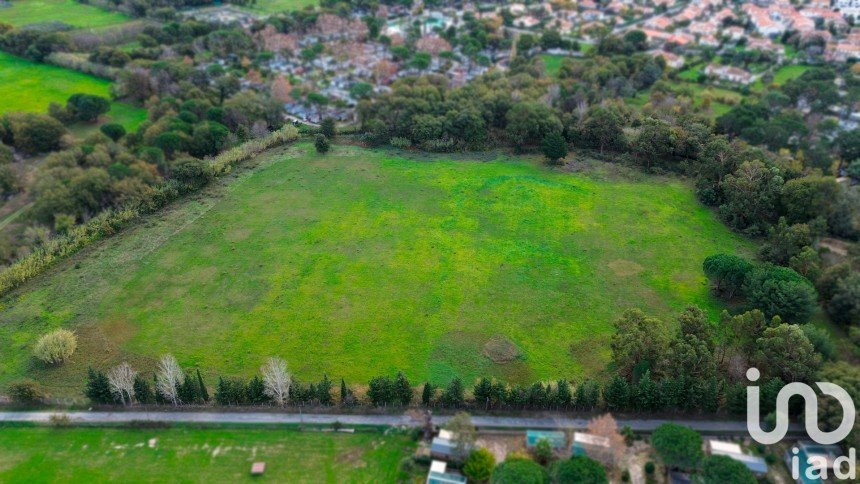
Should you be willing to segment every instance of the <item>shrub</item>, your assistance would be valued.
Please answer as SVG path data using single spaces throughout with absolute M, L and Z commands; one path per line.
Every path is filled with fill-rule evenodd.
M 675 424 L 668 423 L 658 426 L 652 435 L 652 444 L 666 465 L 673 468 L 678 468 L 689 470 L 696 468 L 702 458 L 702 438 L 698 433 L 688 427 Z
M 757 480 L 750 470 L 742 463 L 727 456 L 715 455 L 706 458 L 703 463 L 702 476 L 703 482 L 720 482 L 738 484 L 755 484 Z
M 576 455 L 567 460 L 558 462 L 553 466 L 552 473 L 552 479 L 553 483 L 562 484 L 600 484 L 607 483 L 608 479 L 605 470 L 601 464 L 588 457 Z
M 464 474 L 472 481 L 483 482 L 488 481 L 496 464 L 494 455 L 485 448 L 480 448 L 471 452 L 465 462 L 463 468 Z
M 99 96 L 81 93 L 77 93 L 69 97 L 66 107 L 69 112 L 77 119 L 81 121 L 88 122 L 95 121 L 101 115 L 107 113 L 110 108 L 110 104 L 107 99 Z
M 516 457 L 514 458 L 509 458 L 497 466 L 493 472 L 491 480 L 492 484 L 545 484 L 548 480 L 548 475 L 546 469 L 533 461 L 525 458 Z
M 330 149 L 330 145 L 328 139 L 325 135 L 319 134 L 315 137 L 315 143 L 314 143 L 317 153 L 322 154 L 327 153 Z
M 67 132 L 64 126 L 57 120 L 46 115 L 31 113 L 16 113 L 12 115 L 7 115 L 11 129 L 11 143 L 18 149 L 30 154 L 53 151 L 60 148 L 61 139 Z
M 656 469 L 654 462 L 649 461 L 644 465 L 644 470 L 647 475 L 653 475 Z
M 406 149 L 411 147 L 411 142 L 408 138 L 398 137 L 394 137 L 390 140 L 390 144 L 394 147 L 400 149 Z
M 323 119 L 320 125 L 320 133 L 329 138 L 334 138 L 336 135 L 336 121 L 332 118 L 328 117 Z
M 106 123 L 100 127 L 100 131 L 111 139 L 116 142 L 124 136 L 125 136 L 126 132 L 125 128 L 121 125 L 116 123 Z
M 29 379 L 26 379 L 14 382 L 9 385 L 8 390 L 9 396 L 12 401 L 19 404 L 31 405 L 39 402 L 45 397 L 40 386 L 36 381 Z
M 73 332 L 65 329 L 58 329 L 41 337 L 36 343 L 34 350 L 34 355 L 39 359 L 49 364 L 61 364 L 73 355 L 77 345 L 77 339 Z

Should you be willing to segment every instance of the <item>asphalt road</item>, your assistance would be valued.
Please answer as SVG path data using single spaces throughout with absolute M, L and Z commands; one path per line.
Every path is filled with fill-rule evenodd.
M 119 424 L 140 421 L 180 423 L 251 424 L 316 424 L 325 425 L 339 422 L 344 425 L 392 426 L 420 426 L 423 422 L 407 415 L 363 415 L 307 414 L 263 412 L 211 412 L 129 411 L 117 412 L 85 411 L 59 412 L 0 412 L 0 422 L 21 422 L 48 423 L 52 415 L 62 414 L 67 416 L 72 423 L 97 424 Z M 472 421 L 477 427 L 488 429 L 586 429 L 588 419 L 582 418 L 548 417 L 509 417 L 472 415 Z M 704 433 L 718 435 L 749 435 L 744 421 L 644 419 L 618 419 L 618 427 L 629 426 L 635 432 L 650 432 L 663 423 L 670 422 L 687 426 Z M 433 423 L 439 425 L 447 422 L 448 416 L 433 416 Z M 795 425 L 790 428 L 790 433 L 795 434 L 801 431 L 801 427 Z

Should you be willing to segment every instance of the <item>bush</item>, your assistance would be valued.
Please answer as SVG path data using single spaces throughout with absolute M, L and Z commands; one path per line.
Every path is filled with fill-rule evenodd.
M 491 482 L 495 484 L 544 484 L 548 482 L 548 476 L 547 471 L 543 467 L 531 460 L 523 458 L 516 457 L 514 458 L 509 458 L 497 466 L 493 472 Z
M 468 477 L 470 481 L 484 482 L 488 480 L 491 476 L 496 463 L 494 455 L 485 448 L 478 448 L 470 453 L 463 466 L 463 473 Z
M 601 464 L 588 457 L 576 455 L 567 460 L 558 462 L 553 466 L 552 473 L 552 482 L 556 484 L 600 484 L 607 483 L 608 479 L 605 470 Z
M 19 404 L 30 405 L 38 403 L 44 398 L 44 394 L 40 386 L 36 381 L 30 379 L 26 379 L 11 383 L 8 388 L 8 392 L 10 399 L 14 402 Z
M 389 141 L 392 147 L 400 149 L 406 149 L 411 147 L 411 142 L 408 138 L 398 137 L 394 137 Z
M 653 475 L 656 469 L 654 462 L 649 461 L 644 465 L 644 470 L 647 475 Z
M 81 121 L 88 122 L 95 121 L 101 115 L 107 113 L 110 108 L 110 104 L 108 99 L 98 96 L 82 93 L 78 93 L 69 97 L 66 107 L 69 112 L 77 119 Z
M 100 126 L 100 131 L 107 136 L 112 140 L 116 142 L 124 136 L 125 136 L 126 132 L 125 128 L 121 125 L 116 123 L 108 123 Z
M 63 329 L 58 329 L 41 337 L 36 343 L 34 349 L 34 355 L 39 359 L 49 364 L 61 364 L 73 355 L 77 345 L 77 339 L 73 332 Z
M 327 153 L 330 149 L 330 145 L 328 139 L 325 135 L 319 134 L 315 136 L 315 143 L 314 143 L 317 153 L 322 154 Z
M 334 138 L 336 135 L 336 121 L 332 118 L 328 117 L 323 119 L 320 125 L 320 133 L 329 138 Z
M 11 128 L 11 144 L 17 148 L 29 154 L 53 151 L 59 149 L 61 144 L 61 139 L 67 132 L 64 126 L 57 120 L 46 115 L 31 113 L 16 113 L 6 117 Z
M 656 451 L 668 467 L 689 470 L 695 469 L 698 465 L 702 458 L 702 438 L 698 433 L 688 427 L 675 424 L 668 423 L 658 426 L 652 435 L 651 441 Z
M 703 463 L 702 476 L 704 482 L 709 483 L 714 482 L 740 484 L 755 484 L 757 480 L 750 470 L 742 463 L 727 456 L 715 455 L 706 458 Z

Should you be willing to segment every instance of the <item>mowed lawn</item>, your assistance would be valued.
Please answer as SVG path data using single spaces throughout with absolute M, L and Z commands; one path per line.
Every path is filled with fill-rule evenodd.
M 318 380 L 324 373 L 359 385 L 378 375 L 403 370 L 415 383 L 428 379 L 442 384 L 457 374 L 469 381 L 482 374 L 517 382 L 598 374 L 606 367 L 613 321 L 627 308 L 636 307 L 669 320 L 689 304 L 699 304 L 716 317 L 720 308 L 709 292 L 700 265 L 708 254 L 751 250 L 747 242 L 729 232 L 681 181 L 636 175 L 634 181 L 599 164 L 582 175 L 549 168 L 534 160 L 500 158 L 492 161 L 450 160 L 419 161 L 356 147 L 336 147 L 331 155 L 319 156 L 308 143 L 265 156 L 260 167 L 205 195 L 179 205 L 67 262 L 6 299 L 0 317 L 0 384 L 28 374 L 44 382 L 56 393 L 78 394 L 88 365 L 106 367 L 126 359 L 141 369 L 152 369 L 160 354 L 173 352 L 184 366 L 198 365 L 213 385 L 217 375 L 252 375 L 269 355 L 282 355 L 300 378 Z M 72 362 L 60 368 L 43 368 L 30 355 L 36 337 L 59 326 L 76 329 L 81 345 Z M 520 356 L 509 361 L 489 351 L 489 340 L 513 342 Z
M 192 428 L 146 429 L 90 428 L 0 427 L 0 482 L 236 482 L 258 480 L 269 482 L 393 482 L 397 480 L 400 460 L 414 450 L 414 444 L 405 435 L 394 433 L 384 435 L 380 432 L 357 433 L 305 432 L 281 429 L 196 429 Z M 265 475 L 257 479 L 250 477 L 251 464 L 258 461 L 266 462 Z M 154 445 L 150 447 L 150 439 L 155 439 Z
M 3 94 L 3 101 L 0 105 L 0 114 L 17 111 L 46 113 L 50 102 L 64 103 L 73 93 L 84 93 L 97 95 L 109 98 L 111 81 L 65 68 L 34 62 L 5 53 L 0 52 L 0 90 Z M 114 102 L 109 113 L 104 117 L 105 121 L 121 123 L 129 130 L 134 129 L 146 118 L 146 110 L 123 103 Z
M 0 7 L 0 23 L 6 23 L 18 27 L 33 24 L 57 21 L 79 28 L 95 28 L 109 26 L 124 23 L 130 19 L 123 14 L 80 3 L 74 0 L 11 0 L 11 6 L 6 8 Z
M 265 13 L 278 13 L 283 11 L 300 10 L 308 6 L 319 6 L 319 0 L 259 0 L 252 6 L 247 8 L 264 12 Z

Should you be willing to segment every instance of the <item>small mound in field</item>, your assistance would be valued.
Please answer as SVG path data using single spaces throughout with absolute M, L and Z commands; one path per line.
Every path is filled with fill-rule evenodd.
M 521 355 L 519 349 L 510 341 L 504 337 L 499 335 L 491 337 L 483 347 L 483 354 L 495 363 L 507 363 L 518 359 Z
M 631 261 L 622 259 L 618 259 L 608 263 L 609 268 L 619 277 L 636 275 L 643 270 L 643 266 Z

